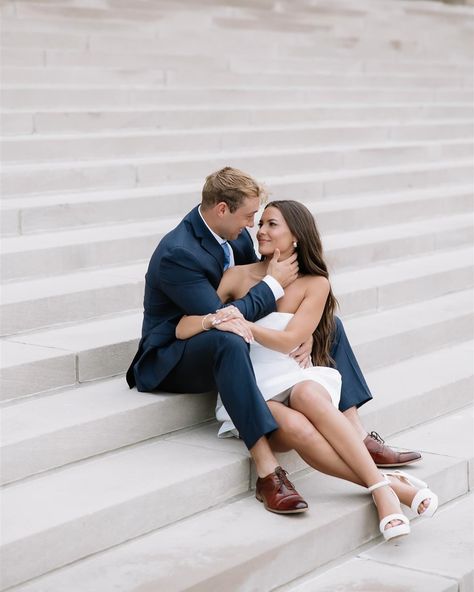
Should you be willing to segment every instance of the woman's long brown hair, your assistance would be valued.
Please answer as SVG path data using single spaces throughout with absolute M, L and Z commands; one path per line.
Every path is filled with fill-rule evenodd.
M 274 207 L 280 211 L 291 232 L 295 237 L 298 244 L 296 250 L 298 257 L 299 272 L 304 275 L 322 276 L 329 279 L 329 275 L 326 263 L 323 256 L 323 249 L 316 223 L 310 211 L 301 203 L 291 200 L 277 200 L 267 204 L 265 208 Z M 329 366 L 333 364 L 330 354 L 331 343 L 335 327 L 334 314 L 338 304 L 330 286 L 329 292 L 321 319 L 313 334 L 312 360 L 315 365 Z

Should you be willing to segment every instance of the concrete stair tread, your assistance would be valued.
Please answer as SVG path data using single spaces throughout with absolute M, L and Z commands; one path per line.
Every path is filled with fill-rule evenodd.
M 260 179 L 273 186 L 275 190 L 295 191 L 295 184 L 299 185 L 299 192 L 306 192 L 309 199 L 314 199 L 317 195 L 322 196 L 338 195 L 349 192 L 351 187 L 355 193 L 366 192 L 384 192 L 391 188 L 397 190 L 415 187 L 422 189 L 432 185 L 444 186 L 453 183 L 467 182 L 471 171 L 472 161 L 458 156 L 458 158 L 444 158 L 437 161 L 420 161 L 413 164 L 395 164 L 379 166 L 325 170 L 317 173 L 293 172 L 282 175 L 267 171 L 261 171 Z M 141 187 L 137 185 L 137 174 L 142 175 L 145 165 L 138 172 L 134 165 L 111 166 L 110 168 L 86 166 L 87 162 L 73 169 L 54 169 L 54 175 L 60 174 L 62 187 L 56 181 L 53 186 L 44 183 L 34 191 L 24 188 L 19 190 L 15 187 L 13 193 L 4 195 L 6 203 L 11 199 L 33 199 L 37 197 L 51 199 L 56 196 L 63 201 L 63 196 L 77 196 L 80 192 L 87 196 L 103 191 L 94 179 L 88 183 L 82 182 L 80 187 L 68 186 L 68 173 L 94 175 L 107 174 L 114 170 L 114 179 L 123 171 L 127 173 L 121 184 L 117 183 L 117 191 L 122 191 L 128 186 L 129 190 L 163 188 L 171 187 L 173 192 L 184 186 L 198 192 L 203 181 L 197 179 L 195 174 L 189 174 L 188 179 L 172 178 L 154 179 L 140 178 Z M 23 178 L 26 173 L 23 169 L 19 176 L 14 171 L 15 179 Z M 34 173 L 44 176 L 47 172 L 43 169 Z M 313 185 L 310 193 L 304 185 Z M 106 191 L 113 191 L 110 181 Z M 218 159 L 215 164 L 217 168 L 223 159 Z M 357 154 L 353 151 L 349 156 Z M 198 166 L 202 163 L 193 162 Z
M 241 567 L 252 562 L 252 581 L 257 589 L 270 589 L 334 559 L 342 553 L 350 551 L 378 535 L 377 523 L 372 505 L 368 497 L 358 487 L 312 472 L 295 480 L 296 485 L 308 501 L 311 510 L 300 520 L 293 520 L 289 531 L 287 521 L 278 516 L 264 511 L 251 495 L 230 502 L 151 533 L 45 576 L 41 580 L 19 587 L 15 592 L 39 591 L 43 585 L 52 592 L 68 581 L 68 590 L 92 591 L 99 586 L 101 590 L 127 590 L 136 585 L 151 586 L 172 592 L 196 585 L 196 590 L 217 589 L 231 586 L 235 590 L 242 589 L 250 571 Z M 416 475 L 427 480 L 439 494 L 442 504 L 467 492 L 467 464 L 465 459 L 426 454 L 422 465 L 414 469 Z M 300 561 L 288 561 L 284 568 L 276 569 L 284 553 L 288 559 L 290 548 Z M 223 524 L 227 539 L 232 542 L 232 552 L 222 548 Z M 303 553 L 309 544 L 320 549 L 317 554 Z M 187 558 L 187 569 L 176 572 L 183 556 Z M 9 488 L 34 487 L 38 479 Z M 350 537 L 346 527 L 348 519 L 354 525 Z M 469 437 L 465 434 L 460 444 Z
M 230 107 L 262 103 L 267 101 L 272 105 L 308 104 L 323 101 L 343 102 L 350 92 L 352 102 L 365 102 L 368 97 L 371 101 L 378 100 L 379 105 L 401 101 L 419 104 L 424 101 L 429 105 L 438 105 L 447 102 L 469 103 L 472 99 L 472 92 L 465 90 L 446 88 L 430 89 L 383 89 L 375 88 L 313 87 L 303 86 L 299 88 L 284 89 L 280 88 L 233 88 L 229 86 L 209 89 L 201 87 L 186 88 L 178 86 L 172 89 L 168 87 L 159 87 L 155 89 L 143 89 L 129 90 L 125 88 L 98 88 L 43 86 L 7 86 L 3 90 L 4 108 L 29 111 L 33 108 L 43 111 L 50 111 L 75 109 L 102 110 L 112 105 L 119 106 L 128 106 L 135 103 L 139 110 L 153 105 L 159 101 L 163 106 L 172 107 L 177 103 L 192 108 L 196 104 L 210 104 L 210 93 L 215 96 L 215 100 L 223 102 Z
M 3 254 L 7 254 L 72 245 L 94 242 L 136 237 L 147 235 L 156 235 L 158 241 L 166 232 L 170 230 L 179 222 L 179 218 L 156 219 L 130 223 L 72 229 L 35 235 L 30 235 L 7 237 L 3 239 Z M 443 218 L 437 218 L 425 221 L 421 220 L 372 229 L 369 237 L 366 230 L 332 234 L 325 237 L 325 245 L 328 250 L 350 244 L 356 244 L 376 242 L 383 238 L 393 238 L 410 235 L 414 232 L 421 232 L 470 226 L 471 218 L 469 214 L 459 214 Z
M 137 156 L 95 159 L 91 161 L 87 160 L 62 160 L 52 163 L 35 162 L 31 163 L 8 163 L 3 168 L 4 172 L 38 171 L 55 169 L 59 170 L 86 166 L 92 168 L 99 168 L 106 165 L 123 165 L 127 164 L 146 165 L 160 163 L 179 163 L 186 159 L 202 162 L 214 159 L 238 158 L 242 156 L 256 156 L 263 155 L 262 148 L 245 149 L 245 154 L 240 150 L 236 149 L 217 152 L 207 152 L 197 155 L 190 151 L 184 151 L 178 154 L 171 154 L 156 156 Z M 351 152 L 359 150 L 385 150 L 401 148 L 415 148 L 447 146 L 471 146 L 474 141 L 470 138 L 423 141 L 390 141 L 354 144 L 333 145 L 322 147 L 301 147 L 283 148 L 279 147 L 265 148 L 264 154 L 267 156 L 293 154 L 311 154 Z
M 2 472 L 4 481 L 12 481 L 52 467 L 59 466 L 107 451 L 190 426 L 214 417 L 215 394 L 190 395 L 148 394 L 130 390 L 122 377 L 85 385 L 41 397 L 33 397 L 2 408 Z M 469 401 L 469 394 L 460 394 L 460 384 L 473 380 L 473 373 L 469 363 L 474 351 L 474 342 L 465 342 L 402 361 L 368 373 L 366 377 L 374 395 L 374 400 L 360 410 L 369 429 L 378 429 L 384 436 L 409 426 L 413 420 L 427 419 L 432 411 L 430 407 L 423 407 L 423 400 L 438 390 L 447 393 L 452 385 L 459 395 L 450 399 L 451 406 L 462 406 Z M 209 447 L 209 441 L 220 450 L 234 451 L 239 444 L 236 440 L 216 441 L 217 428 L 215 422 L 182 435 L 189 444 Z M 423 415 L 413 413 L 418 408 L 423 408 Z M 452 411 L 453 407 L 446 406 L 439 411 Z M 396 416 L 392 420 L 392 408 L 396 409 Z
M 156 489 L 165 489 L 174 483 L 180 483 L 184 480 L 204 476 L 207 472 L 218 471 L 241 464 L 248 464 L 247 455 L 243 449 L 241 455 L 195 447 L 171 440 L 159 440 L 152 442 L 145 442 L 134 447 L 92 459 L 24 481 L 5 487 L 2 493 L 4 507 L 9 509 L 4 518 L 2 544 L 6 545 L 30 534 L 68 522 L 108 506 L 120 505 L 129 497 L 139 498 Z M 248 465 L 237 478 L 238 483 L 233 494 L 248 490 Z M 166 473 L 156 470 L 159 465 L 167 467 Z M 30 503 L 23 507 L 28 498 Z M 129 478 L 132 472 L 133 479 Z
M 124 158 L 133 153 L 134 158 L 175 154 L 188 154 L 190 150 L 241 150 L 246 147 L 255 150 L 267 147 L 271 149 L 278 144 L 297 149 L 307 148 L 356 145 L 360 147 L 362 142 L 387 141 L 387 147 L 392 147 L 393 142 L 414 142 L 432 140 L 443 141 L 469 140 L 472 135 L 470 123 L 425 124 L 419 125 L 389 125 L 371 124 L 324 126 L 298 125 L 294 128 L 289 125 L 281 127 L 245 126 L 224 129 L 216 128 L 185 130 L 160 130 L 143 134 L 125 132 L 109 135 L 102 132 L 95 133 L 91 139 L 88 135 L 29 135 L 6 138 L 2 141 L 2 151 L 5 164 L 48 161 L 52 163 L 74 158 L 92 161 L 97 158 Z
M 473 293 L 470 289 L 438 298 L 385 311 L 370 315 L 363 315 L 353 318 L 347 319 L 345 326 L 351 342 L 354 347 L 367 340 L 368 335 L 374 340 L 382 338 L 386 336 L 413 330 L 420 326 L 425 326 L 436 320 L 441 320 L 442 316 L 448 318 L 452 316 L 454 318 L 463 312 L 469 314 L 473 312 Z
M 383 264 L 366 267 L 353 271 L 337 272 L 332 275 L 332 281 L 337 297 L 341 292 L 348 294 L 359 289 L 367 289 L 385 286 L 401 281 L 444 271 L 472 266 L 473 262 L 472 249 L 468 247 L 461 247 L 426 255 L 414 256 L 407 260 L 387 262 Z M 99 289 L 105 287 L 119 287 L 125 283 L 143 283 L 147 265 L 145 261 L 130 265 L 81 271 L 62 275 L 60 282 L 53 282 L 50 277 L 5 283 L 2 288 L 2 305 L 31 301 L 54 296 Z
M 187 106 L 178 104 L 169 106 L 151 105 L 134 108 L 127 106 L 119 107 L 112 104 L 104 108 L 95 109 L 75 107 L 64 109 L 59 107 L 45 110 L 41 108 L 21 109 L 13 107 L 2 107 L 0 113 L 5 115 L 20 114 L 26 115 L 57 114 L 69 115 L 74 114 L 107 113 L 142 113 L 146 114 L 157 113 L 168 113 L 172 112 L 183 113 L 189 110 L 198 113 L 202 112 L 225 113 L 257 111 L 262 111 L 263 107 L 258 104 L 251 104 L 231 106 L 223 104 L 215 105 L 202 103 L 191 106 Z M 265 111 L 273 112 L 286 111 L 304 111 L 326 108 L 333 110 L 336 115 L 338 111 L 349 108 L 361 113 L 369 111 L 373 119 L 373 110 L 380 107 L 380 103 L 367 101 L 363 103 L 342 101 L 335 104 L 328 102 L 305 103 L 304 105 L 273 104 L 266 106 Z M 395 101 L 391 103 L 384 103 L 383 108 L 398 108 L 403 109 L 426 106 L 422 103 L 417 104 L 412 102 Z M 471 106 L 469 102 L 447 101 L 438 105 L 448 107 Z
M 153 129 L 134 131 L 121 130 L 83 133 L 65 133 L 59 134 L 39 132 L 34 134 L 26 134 L 2 139 L 5 144 L 11 144 L 38 143 L 45 140 L 56 140 L 60 141 L 90 139 L 106 139 L 162 137 L 182 137 L 231 133 L 237 132 L 242 133 L 249 132 L 253 134 L 262 131 L 287 131 L 342 129 L 365 129 L 373 127 L 381 127 L 385 128 L 395 126 L 402 129 L 418 126 L 427 128 L 439 125 L 471 125 L 473 122 L 472 118 L 435 118 L 431 119 L 412 119 L 402 122 L 395 120 L 333 121 L 328 122 L 292 123 L 283 124 L 275 122 L 274 124 L 235 125 L 208 127 L 198 127 L 190 129 Z
M 50 355 L 50 361 L 67 369 L 66 379 L 62 374 L 57 379 L 55 374 L 36 392 L 118 374 L 125 371 L 136 350 L 142 318 L 140 311 L 80 323 L 75 325 L 13 336 L 3 340 L 3 348 L 6 353 L 2 366 L 6 383 L 13 380 L 11 388 L 3 388 L 4 398 L 32 393 L 27 370 L 34 371 L 35 366 L 44 356 L 44 348 L 51 348 L 57 355 Z M 386 364 L 388 360 L 395 361 L 439 347 L 446 343 L 468 339 L 472 314 L 472 294 L 471 289 L 426 301 L 347 320 L 345 326 L 362 365 L 367 371 Z M 38 351 L 37 360 L 32 353 L 36 347 Z M 27 358 L 21 349 L 27 345 Z M 14 383 L 24 376 L 20 385 Z M 18 368 L 22 368 L 22 374 L 18 375 Z M 40 381 L 37 374 L 35 380 Z
M 378 543 L 359 553 L 354 553 L 355 557 L 345 560 L 337 560 L 333 568 L 317 570 L 279 588 L 276 592 L 332 592 L 336 590 L 348 590 L 358 587 L 365 590 L 383 590 L 389 582 L 396 582 L 397 589 L 401 592 L 424 592 L 428 589 L 432 592 L 456 592 L 460 589 L 468 588 L 473 576 L 472 561 L 472 513 L 474 498 L 472 493 L 448 504 L 440 509 L 434 521 L 418 521 L 412 525 L 411 535 L 398 546 L 395 555 L 391 546 Z M 437 541 L 437 545 L 429 544 L 428 541 Z
M 6 211 L 24 208 L 44 207 L 58 205 L 89 203 L 95 203 L 105 201 L 117 201 L 137 199 L 141 197 L 154 197 L 192 193 L 198 196 L 202 183 L 194 182 L 195 183 L 168 184 L 152 187 L 135 187 L 120 190 L 90 191 L 59 193 L 46 193 L 38 194 L 33 197 L 11 197 L 0 202 L 0 211 Z M 472 184 L 458 182 L 447 185 L 414 189 L 408 188 L 402 191 L 389 191 L 373 193 L 362 193 L 333 195 L 330 201 L 319 200 L 314 202 L 321 211 L 326 211 L 330 209 L 342 209 L 355 203 L 361 206 L 372 205 L 378 203 L 411 201 L 415 198 L 424 198 L 428 199 L 440 195 L 455 195 L 459 193 L 473 193 Z M 274 178 L 270 181 L 276 185 L 285 178 Z M 291 177 L 296 183 L 298 178 L 308 178 L 301 175 L 292 175 Z
M 45 331 L 13 336 L 2 341 L 7 353 L 10 347 L 16 347 L 18 343 L 56 349 L 61 353 L 68 352 L 72 353 L 84 350 L 103 347 L 138 339 L 142 318 L 142 312 L 131 312 L 109 318 L 90 321 L 56 329 L 56 328 Z M 16 363 L 22 363 L 18 359 Z
M 142 284 L 145 276 L 147 265 L 144 261 L 132 265 L 113 267 L 109 269 L 96 269 L 88 271 L 82 271 L 61 275 L 61 282 L 53 282 L 50 277 L 9 283 L 2 286 L 2 304 L 10 304 L 74 293 L 109 287 L 119 287 L 125 283 L 133 282 Z

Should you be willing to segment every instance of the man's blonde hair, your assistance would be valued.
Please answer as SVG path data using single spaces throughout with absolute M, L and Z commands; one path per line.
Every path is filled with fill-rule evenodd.
M 211 208 L 221 202 L 225 202 L 229 208 L 230 212 L 234 212 L 243 205 L 245 199 L 249 197 L 259 197 L 263 201 L 265 194 L 261 186 L 249 175 L 238 169 L 230 167 L 226 167 L 207 176 L 202 192 L 202 208 L 204 211 Z

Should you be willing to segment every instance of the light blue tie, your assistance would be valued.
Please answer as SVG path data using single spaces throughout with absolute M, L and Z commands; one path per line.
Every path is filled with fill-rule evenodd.
M 223 243 L 221 243 L 221 246 L 224 252 L 224 271 L 228 269 L 230 265 L 231 254 L 230 253 L 230 247 L 227 241 Z

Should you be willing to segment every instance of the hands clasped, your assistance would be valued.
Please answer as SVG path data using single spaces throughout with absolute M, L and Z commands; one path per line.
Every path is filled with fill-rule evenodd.
M 214 315 L 211 325 L 214 328 L 221 331 L 225 331 L 234 333 L 240 336 L 248 343 L 252 343 L 254 340 L 251 329 L 251 325 L 243 316 L 237 307 L 231 305 L 218 310 Z

